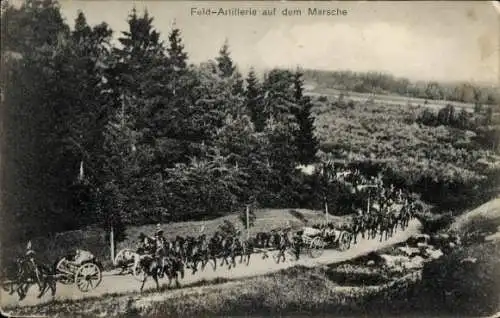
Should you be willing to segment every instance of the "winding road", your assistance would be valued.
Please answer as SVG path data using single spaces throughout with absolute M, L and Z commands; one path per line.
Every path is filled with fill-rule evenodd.
M 326 250 L 320 257 L 313 259 L 305 254 L 301 255 L 301 259 L 297 261 L 293 260 L 287 254 L 287 261 L 277 264 L 274 258 L 262 259 L 262 254 L 252 254 L 249 266 L 237 263 L 236 267 L 228 270 L 226 266 L 218 267 L 215 272 L 210 262 L 204 271 L 198 272 L 194 275 L 188 270 L 184 278 L 180 281 L 182 285 L 192 284 L 204 280 L 209 281 L 217 278 L 236 279 L 267 274 L 298 265 L 310 267 L 321 265 L 326 265 L 345 261 L 405 241 L 412 235 L 419 233 L 421 225 L 415 218 L 405 230 L 401 230 L 395 233 L 389 240 L 380 242 L 378 237 L 372 240 L 358 238 L 358 243 L 346 251 Z M 101 284 L 95 289 L 86 293 L 80 292 L 76 286 L 57 284 L 56 300 L 79 299 L 102 296 L 106 294 L 116 293 L 139 292 L 140 283 L 131 276 L 119 276 L 114 272 L 104 272 Z M 9 295 L 3 289 L 0 294 L 0 303 L 2 308 L 16 306 L 29 306 L 48 302 L 52 300 L 49 292 L 40 299 L 36 298 L 38 288 L 32 285 L 25 300 L 19 301 L 17 295 Z M 154 288 L 155 285 L 151 278 L 147 280 L 144 290 Z M 169 282 L 164 279 L 163 283 Z M 236 261 L 239 262 L 239 256 Z

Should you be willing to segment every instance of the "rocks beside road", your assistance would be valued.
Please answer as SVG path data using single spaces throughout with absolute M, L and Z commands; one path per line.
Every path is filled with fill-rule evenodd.
M 401 273 L 422 269 L 426 263 L 440 258 L 448 252 L 452 251 L 452 249 L 461 243 L 458 237 L 446 234 L 437 234 L 432 236 L 425 234 L 419 234 L 411 237 L 405 242 L 387 250 L 382 251 L 379 253 L 372 253 L 369 260 L 367 260 L 366 265 L 371 266 L 380 266 L 392 272 Z

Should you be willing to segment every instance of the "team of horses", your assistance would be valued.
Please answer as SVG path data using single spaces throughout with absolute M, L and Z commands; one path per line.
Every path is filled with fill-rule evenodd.
M 25 298 L 29 289 L 33 285 L 37 285 L 39 290 L 37 298 L 41 298 L 50 288 L 52 296 L 55 296 L 56 290 L 56 286 L 55 267 L 53 268 L 36 260 L 32 255 L 26 255 L 25 256 L 17 258 L 14 263 L 8 264 L 2 264 L 3 276 L 7 281 L 2 283 L 2 288 L 11 295 L 17 293 L 20 300 Z
M 276 258 L 278 263 L 286 260 L 285 251 L 298 243 L 290 235 L 292 229 L 276 229 L 269 233 L 259 232 L 253 237 L 248 239 L 244 238 L 239 231 L 233 233 L 226 231 L 218 230 L 211 236 L 203 234 L 196 237 L 192 236 L 183 237 L 179 235 L 170 241 L 162 238 L 153 239 L 141 233 L 137 252 L 119 261 L 117 265 L 122 268 L 122 273 L 131 268 L 130 263 L 134 263 L 133 268 L 138 268 L 143 275 L 141 291 L 147 279 L 151 277 L 159 289 L 159 278 L 165 277 L 169 279 L 169 288 L 174 281 L 179 286 L 179 278 L 183 278 L 186 269 L 190 269 L 194 275 L 198 270 L 204 270 L 209 263 L 215 271 L 219 267 L 226 266 L 230 269 L 236 267 L 238 256 L 240 264 L 244 263 L 248 266 L 255 248 L 267 248 L 277 250 L 278 254 Z M 268 258 L 267 253 L 263 253 L 263 258 Z
M 238 256 L 240 264 L 244 262 L 248 267 L 252 255 L 256 250 L 261 251 L 263 259 L 270 257 L 266 251 L 273 250 L 277 251 L 275 258 L 277 263 L 286 261 L 287 250 L 297 261 L 300 257 L 301 250 L 304 246 L 304 230 L 294 231 L 290 227 L 282 229 L 275 229 L 268 232 L 260 232 L 249 238 L 244 238 L 239 231 L 228 231 L 221 228 L 211 236 L 205 234 L 184 237 L 178 236 L 171 240 L 167 240 L 161 237 L 158 241 L 141 233 L 139 246 L 133 253 L 116 264 L 121 267 L 123 272 L 127 269 L 133 268 L 143 273 L 142 277 L 141 292 L 147 279 L 151 277 L 159 289 L 159 279 L 168 278 L 170 287 L 175 280 L 176 286 L 180 286 L 179 279 L 184 278 L 185 270 L 190 269 L 193 274 L 211 264 L 214 270 L 226 265 L 228 269 L 236 267 Z M 345 174 L 345 181 L 351 185 L 353 192 L 362 197 L 371 197 L 366 210 L 358 209 L 351 222 L 341 225 L 331 223 L 316 224 L 311 227 L 320 231 L 323 240 L 329 244 L 338 242 L 339 238 L 347 238 L 348 248 L 353 244 L 357 244 L 358 238 L 375 239 L 378 234 L 380 241 L 389 239 L 399 227 L 405 229 L 418 210 L 423 209 L 411 196 L 391 186 L 387 187 L 377 180 L 367 180 L 357 172 Z M 34 284 L 38 285 L 40 298 L 49 288 L 55 295 L 56 280 L 55 275 L 56 271 L 55 266 L 47 266 L 38 262 L 31 256 L 19 258 L 12 266 L 4 266 L 4 276 L 10 277 L 9 284 L 2 286 L 12 294 L 17 291 L 20 299 L 25 298 L 28 288 Z M 369 183 L 374 184 L 375 193 L 369 193 L 364 185 Z
M 303 231 L 294 231 L 290 228 L 276 229 L 267 232 L 260 232 L 248 239 L 243 239 L 239 232 L 233 234 L 218 230 L 212 237 L 202 234 L 197 237 L 189 236 L 185 238 L 180 236 L 171 241 L 164 241 L 160 249 L 147 251 L 143 247 L 139 248 L 133 259 L 145 274 L 141 286 L 141 291 L 148 277 L 152 277 L 159 289 L 158 278 L 164 275 L 169 278 L 169 287 L 174 280 L 179 287 L 179 277 L 183 278 L 185 268 L 190 269 L 194 275 L 198 270 L 198 264 L 203 271 L 208 264 L 212 263 L 213 270 L 217 270 L 217 260 L 221 259 L 219 266 L 227 265 L 229 270 L 236 266 L 236 259 L 240 256 L 240 264 L 244 262 L 248 267 L 252 253 L 257 249 L 264 252 L 261 258 L 268 258 L 269 256 L 265 249 L 277 250 L 276 262 L 286 261 L 286 251 L 290 251 L 298 261 L 303 244 Z M 399 191 L 388 191 L 378 200 L 374 200 L 371 209 L 354 216 L 351 223 L 339 227 L 332 223 L 315 224 L 311 227 L 321 231 L 321 235 L 327 243 L 333 243 L 341 236 L 347 236 L 348 249 L 352 243 L 357 245 L 358 237 L 374 239 L 379 235 L 379 241 L 390 239 L 399 226 L 403 231 L 408 225 L 410 220 L 415 217 L 415 212 L 419 207 L 410 197 Z M 151 241 L 150 246 L 155 246 Z

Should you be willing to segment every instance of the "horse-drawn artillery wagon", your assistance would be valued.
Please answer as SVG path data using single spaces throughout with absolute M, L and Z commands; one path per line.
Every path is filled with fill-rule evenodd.
M 55 278 L 64 285 L 75 284 L 80 291 L 87 292 L 99 286 L 102 280 L 102 266 L 93 254 L 87 251 L 77 249 L 75 253 L 62 258 L 56 263 L 55 274 Z
M 305 227 L 302 231 L 302 238 L 304 246 L 307 250 L 309 255 L 313 258 L 316 258 L 322 255 L 324 248 L 337 248 L 342 251 L 350 247 L 351 236 L 348 231 L 325 227 L 326 228 L 321 229 L 310 227 Z
M 115 259 L 113 261 L 113 265 L 121 270 L 119 274 L 123 275 L 126 274 L 131 274 L 138 281 L 142 281 L 144 274 L 142 271 L 140 266 L 138 266 L 138 261 L 137 261 L 140 256 L 136 251 L 130 248 L 124 248 L 119 251 L 116 255 Z
M 321 230 L 309 227 L 305 227 L 302 232 L 302 242 L 303 246 L 307 252 L 307 253 L 311 258 L 315 258 L 320 257 L 323 253 L 325 248 L 328 244 L 324 239 L 323 235 Z

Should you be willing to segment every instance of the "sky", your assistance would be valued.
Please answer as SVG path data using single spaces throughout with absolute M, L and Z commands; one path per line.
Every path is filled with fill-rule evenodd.
M 277 67 L 297 67 L 331 70 L 380 71 L 417 80 L 462 81 L 500 83 L 500 12 L 491 1 L 435 2 L 386 2 L 252 1 L 106 1 L 86 1 L 60 0 L 61 10 L 68 23 L 72 26 L 78 10 L 82 10 L 91 26 L 105 20 L 115 32 L 115 38 L 127 28 L 126 19 L 134 5 L 141 14 L 145 8 L 155 19 L 153 24 L 165 42 L 174 22 L 181 30 L 183 40 L 191 62 L 198 63 L 215 57 L 226 38 L 229 43 L 231 54 L 240 69 L 245 72 L 252 66 L 259 70 Z M 196 16 L 191 14 L 192 7 L 201 8 L 254 8 L 259 11 L 257 16 Z M 307 8 L 318 8 L 347 10 L 347 16 L 307 16 Z M 282 16 L 280 11 L 285 8 L 302 10 L 302 16 Z M 277 8 L 277 16 L 262 16 L 260 11 L 265 8 Z

